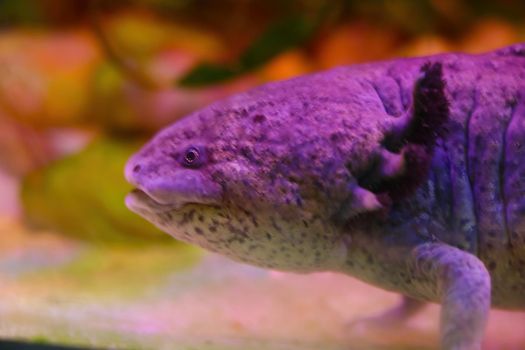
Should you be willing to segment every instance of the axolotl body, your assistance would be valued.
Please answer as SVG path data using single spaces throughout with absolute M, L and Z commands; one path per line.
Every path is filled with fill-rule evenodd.
M 489 308 L 525 309 L 525 43 L 481 55 L 447 54 L 348 66 L 280 82 L 271 83 L 231 97 L 196 112 L 161 131 L 127 163 L 126 178 L 137 188 L 125 199 L 128 207 L 176 238 L 249 264 L 300 273 L 330 270 L 348 274 L 385 289 L 406 295 L 405 305 L 387 314 L 400 319 L 414 312 L 422 302 L 441 302 L 441 344 L 444 349 L 480 349 Z

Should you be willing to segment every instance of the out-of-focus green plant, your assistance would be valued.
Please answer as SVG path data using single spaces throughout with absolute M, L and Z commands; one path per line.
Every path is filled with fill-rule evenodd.
M 231 79 L 259 68 L 264 64 L 281 53 L 292 48 L 302 45 L 313 35 L 321 22 L 324 13 L 322 13 L 314 19 L 310 19 L 303 15 L 293 15 L 280 20 L 270 26 L 245 50 L 236 63 L 229 65 L 224 65 L 205 63 L 201 63 L 180 79 L 178 83 L 183 86 L 190 87 L 194 87 L 221 82 L 226 80 Z
M 24 209 L 29 222 L 42 227 L 54 229 L 71 236 L 100 243 L 127 243 L 169 241 L 173 239 L 127 209 L 124 204 L 124 197 L 131 188 L 123 177 L 123 168 L 127 159 L 137 148 L 138 144 L 134 143 L 100 139 L 79 153 L 59 161 L 46 168 L 31 174 L 23 181 L 22 197 Z
M 14 23 L 26 23 L 24 24 L 34 23 L 40 21 L 42 17 L 39 6 L 35 6 L 34 1 L 28 0 L 19 0 L 15 1 L 9 0 L 0 0 L 0 26 L 6 26 L 10 25 Z

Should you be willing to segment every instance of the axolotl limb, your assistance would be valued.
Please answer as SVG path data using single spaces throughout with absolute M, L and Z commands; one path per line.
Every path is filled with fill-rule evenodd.
M 176 238 L 252 265 L 297 272 L 338 271 L 417 300 L 389 315 L 405 317 L 417 309 L 418 302 L 441 302 L 441 342 L 444 349 L 480 349 L 490 306 L 517 310 L 525 307 L 525 44 L 520 44 L 482 55 L 450 54 L 350 66 L 270 84 L 233 96 L 196 112 L 161 131 L 127 163 L 126 178 L 137 188 L 125 199 L 128 207 Z

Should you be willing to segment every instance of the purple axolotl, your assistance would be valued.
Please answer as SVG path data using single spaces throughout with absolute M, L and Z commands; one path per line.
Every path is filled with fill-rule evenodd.
M 125 199 L 128 207 L 174 237 L 249 264 L 288 271 L 307 272 L 330 270 L 348 274 L 377 286 L 403 294 L 406 298 L 402 306 L 386 314 L 394 320 L 407 317 L 427 301 L 441 303 L 441 344 L 444 349 L 480 349 L 490 306 L 508 309 L 525 308 L 525 43 L 482 55 L 448 54 L 349 66 L 266 85 L 226 99 L 194 113 L 161 131 L 127 163 L 126 178 L 137 188 Z

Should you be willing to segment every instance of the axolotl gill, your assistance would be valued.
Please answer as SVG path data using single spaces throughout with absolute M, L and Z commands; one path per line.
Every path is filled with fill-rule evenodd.
M 427 301 L 441 303 L 441 345 L 443 349 L 480 349 L 490 306 L 507 309 L 525 309 L 525 43 L 478 55 L 455 53 L 354 65 L 264 85 L 208 106 L 165 128 L 128 161 L 125 172 L 127 180 L 136 187 L 125 200 L 129 208 L 176 238 L 248 264 L 293 272 L 337 271 L 405 296 L 405 304 L 386 314 L 394 320 L 405 319 Z

